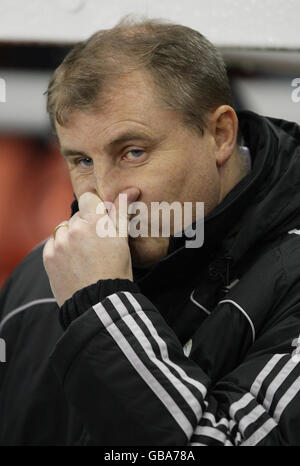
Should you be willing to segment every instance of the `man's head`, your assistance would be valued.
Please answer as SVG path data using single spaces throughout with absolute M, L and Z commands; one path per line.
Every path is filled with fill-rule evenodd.
M 48 94 L 48 110 L 53 124 L 56 129 L 62 150 L 67 159 L 74 191 L 77 198 L 84 192 L 89 191 L 97 193 L 103 201 L 113 202 L 119 193 L 130 187 L 137 187 L 140 194 L 138 200 L 150 205 L 152 201 L 205 202 L 205 215 L 212 211 L 245 173 L 244 166 L 239 154 L 236 142 L 238 127 L 237 117 L 232 107 L 232 100 L 224 63 L 216 49 L 200 33 L 183 26 L 148 20 L 138 23 L 123 21 L 113 29 L 96 33 L 87 41 L 76 46 L 56 71 L 49 85 Z M 168 238 L 138 238 L 130 240 L 133 265 L 140 267 L 147 267 L 165 255 L 168 248 Z

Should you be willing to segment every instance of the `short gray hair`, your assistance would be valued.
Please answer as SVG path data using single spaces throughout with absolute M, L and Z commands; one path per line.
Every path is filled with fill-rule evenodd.
M 206 126 L 206 118 L 209 111 L 213 111 L 220 105 L 227 104 L 233 107 L 233 101 L 225 64 L 219 51 L 201 33 L 188 27 L 160 20 L 150 19 L 137 21 L 126 17 L 111 29 L 98 31 L 87 40 L 74 46 L 54 73 L 47 91 L 47 108 L 53 127 L 56 120 L 60 125 L 66 125 L 69 112 L 73 110 L 96 110 L 96 100 L 116 76 L 141 68 L 149 72 L 160 99 L 169 108 L 181 111 L 185 123 L 191 125 L 203 134 Z

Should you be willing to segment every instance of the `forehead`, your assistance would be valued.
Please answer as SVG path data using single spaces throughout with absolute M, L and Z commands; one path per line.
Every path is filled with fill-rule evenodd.
M 100 132 L 103 136 L 118 127 L 128 124 L 129 126 L 134 124 L 157 129 L 166 116 L 166 112 L 170 112 L 160 99 L 151 79 L 148 73 L 140 71 L 136 71 L 122 76 L 109 84 L 99 96 L 94 109 L 85 111 L 77 110 L 69 113 L 67 124 L 63 126 L 56 124 L 56 126 L 59 138 L 73 138 L 76 134 L 76 139 L 82 135 L 93 137 Z

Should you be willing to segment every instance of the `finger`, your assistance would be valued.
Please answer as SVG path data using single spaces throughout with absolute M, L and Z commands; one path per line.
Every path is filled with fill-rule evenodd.
M 97 215 L 97 207 L 102 201 L 99 196 L 93 193 L 89 192 L 86 192 L 80 196 L 78 203 L 80 215 L 81 218 L 86 220 L 87 221 L 93 221 Z
M 75 222 L 77 222 L 80 218 L 81 220 L 80 213 L 79 211 L 78 211 L 70 218 L 69 223 L 69 228 L 71 228 Z
M 43 262 L 45 266 L 45 263 L 49 257 L 53 257 L 54 253 L 54 239 L 52 235 L 46 242 L 44 247 L 43 250 Z

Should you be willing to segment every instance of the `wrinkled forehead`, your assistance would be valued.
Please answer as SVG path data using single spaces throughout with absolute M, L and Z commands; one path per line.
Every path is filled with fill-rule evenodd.
M 154 111 L 166 108 L 166 106 L 158 94 L 157 89 L 148 73 L 139 71 L 127 73 L 113 79 L 104 86 L 92 103 L 84 107 L 77 107 L 76 103 L 68 109 L 64 123 L 60 126 L 56 120 L 56 128 L 68 128 L 75 127 L 79 130 L 84 121 L 91 123 L 93 119 L 98 121 L 100 125 L 102 120 L 106 121 L 116 118 L 125 120 L 139 117 L 144 119 Z

